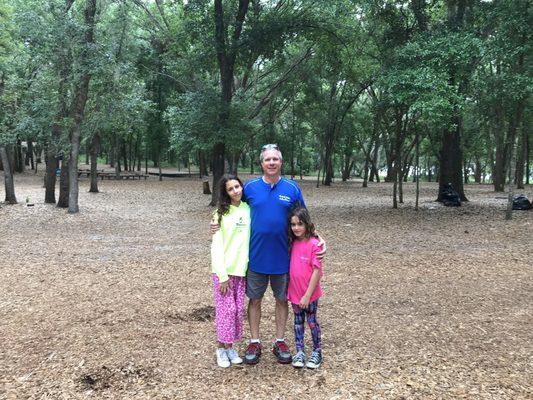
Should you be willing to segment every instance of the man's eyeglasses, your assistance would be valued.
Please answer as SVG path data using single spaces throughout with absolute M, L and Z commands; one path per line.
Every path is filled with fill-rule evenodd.
M 271 149 L 279 150 L 278 145 L 276 144 L 267 144 L 263 146 L 262 147 L 262 151 L 267 150 L 273 150 Z

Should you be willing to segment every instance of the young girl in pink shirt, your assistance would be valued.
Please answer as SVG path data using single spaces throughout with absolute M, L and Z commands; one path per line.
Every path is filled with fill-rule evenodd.
M 316 254 L 322 250 L 318 245 L 319 241 L 315 236 L 315 230 L 308 211 L 301 206 L 292 210 L 289 215 L 289 240 L 291 244 L 290 269 L 290 277 L 287 298 L 291 302 L 294 313 L 294 328 L 296 348 L 297 352 L 292 361 L 292 365 L 297 368 L 304 367 L 315 369 L 319 367 L 322 361 L 321 342 L 321 330 L 316 316 L 318 307 L 318 300 L 322 294 L 322 290 L 320 286 L 320 280 L 322 276 L 322 263 Z M 306 319 L 311 331 L 313 343 L 313 351 L 307 361 L 304 349 L 304 325 Z

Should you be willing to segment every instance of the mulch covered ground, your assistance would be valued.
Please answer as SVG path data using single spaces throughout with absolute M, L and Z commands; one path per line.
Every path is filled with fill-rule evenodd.
M 224 398 L 257 399 L 520 399 L 533 398 L 533 212 L 515 212 L 513 221 L 504 221 L 505 195 L 493 193 L 491 186 L 468 185 L 466 189 L 470 202 L 459 208 L 445 208 L 436 202 L 436 183 L 422 184 L 421 211 L 414 211 L 413 185 L 407 183 L 405 201 L 398 210 L 391 209 L 391 186 L 381 182 L 363 190 L 359 182 L 336 183 L 331 187 L 315 188 L 312 181 L 301 182 L 309 208 L 328 246 L 320 314 L 325 362 L 319 371 L 299 370 L 276 363 L 268 348 L 274 329 L 272 296 L 266 296 L 261 327 L 265 352 L 259 365 L 220 370 L 215 364 L 212 295 L 209 267 L 209 197 L 201 194 L 201 182 L 195 178 L 137 181 L 103 181 L 100 194 L 88 194 L 88 180 L 80 181 L 80 214 L 72 215 L 45 203 L 41 176 L 30 173 L 14 176 L 19 205 L 0 207 L 0 398 L 5 399 L 220 399 Z M 294 343 L 289 323 L 287 337 L 291 347 Z M 533 187 L 524 192 L 533 199 Z M 36 205 L 27 208 L 25 198 Z

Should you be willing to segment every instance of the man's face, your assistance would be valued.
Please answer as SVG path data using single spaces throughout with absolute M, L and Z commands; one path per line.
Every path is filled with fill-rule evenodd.
M 271 177 L 275 177 L 280 176 L 281 172 L 281 168 L 282 162 L 278 151 L 274 149 L 270 149 L 263 152 L 263 160 L 261 164 L 265 176 Z

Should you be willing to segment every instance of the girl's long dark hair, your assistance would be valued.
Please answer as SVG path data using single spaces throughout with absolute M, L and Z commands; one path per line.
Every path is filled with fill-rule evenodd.
M 288 226 L 289 232 L 289 242 L 292 244 L 296 238 L 293 233 L 291 227 L 291 220 L 294 215 L 305 225 L 306 230 L 304 236 L 305 239 L 308 239 L 312 237 L 316 236 L 314 224 L 311 222 L 311 218 L 309 213 L 307 209 L 301 205 L 297 205 L 290 211 L 289 216 L 289 222 Z
M 218 189 L 218 205 L 217 209 L 218 219 L 218 225 L 220 223 L 222 216 L 228 213 L 231 203 L 231 199 L 226 190 L 226 183 L 231 180 L 235 180 L 239 182 L 242 188 L 243 186 L 242 181 L 236 175 L 228 174 L 221 177 L 219 182 Z

